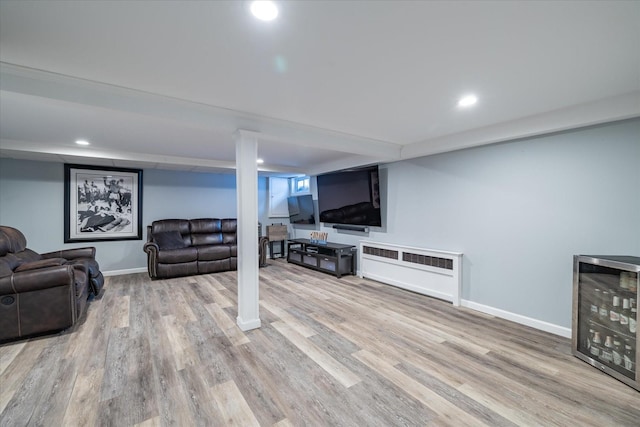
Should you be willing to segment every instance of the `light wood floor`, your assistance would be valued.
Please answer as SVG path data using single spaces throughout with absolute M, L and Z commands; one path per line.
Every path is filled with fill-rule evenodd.
M 414 426 L 418 425 L 559 426 L 640 426 L 640 393 L 571 356 L 569 340 L 385 285 L 351 276 L 340 279 L 274 260 L 259 272 L 262 328 L 244 333 L 236 327 L 236 272 L 231 272 L 151 282 L 145 274 L 109 277 L 102 298 L 91 302 L 86 319 L 72 330 L 43 338 L 3 345 L 0 349 L 0 426 L 84 426 L 101 425 L 124 426 Z

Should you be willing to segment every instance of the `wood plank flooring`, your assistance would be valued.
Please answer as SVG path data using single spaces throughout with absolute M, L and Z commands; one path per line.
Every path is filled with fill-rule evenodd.
M 78 326 L 58 334 L 0 346 L 0 426 L 463 426 L 640 426 L 640 393 L 571 356 L 569 340 L 389 286 L 351 276 L 337 278 L 272 259 L 269 266 L 260 270 L 261 329 L 243 332 L 236 327 L 236 271 L 151 282 L 145 273 L 107 278 L 103 297 L 91 302 L 86 316 Z

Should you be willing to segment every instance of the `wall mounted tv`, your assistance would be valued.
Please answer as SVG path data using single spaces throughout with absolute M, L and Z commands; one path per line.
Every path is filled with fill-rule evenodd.
M 287 199 L 288 202 L 289 218 L 291 224 L 315 224 L 315 213 L 313 200 L 311 195 L 303 195 L 299 196 L 292 196 Z
M 367 226 L 381 226 L 379 180 L 378 165 L 368 167 L 339 171 L 317 176 L 317 185 L 320 222 Z

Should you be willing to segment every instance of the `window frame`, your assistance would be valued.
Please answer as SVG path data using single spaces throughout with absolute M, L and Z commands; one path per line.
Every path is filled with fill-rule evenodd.
M 300 195 L 311 194 L 311 180 L 310 176 L 304 175 L 306 176 L 295 177 L 290 179 L 290 191 L 291 195 Z M 299 187 L 300 183 L 302 183 L 302 187 L 300 190 Z

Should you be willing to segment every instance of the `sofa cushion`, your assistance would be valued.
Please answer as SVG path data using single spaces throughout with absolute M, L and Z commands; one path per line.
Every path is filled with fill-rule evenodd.
M 151 231 L 154 236 L 157 233 L 168 231 L 177 231 L 183 235 L 187 235 L 190 233 L 189 224 L 189 220 L 179 219 L 167 219 L 161 220 L 153 221 L 151 227 Z
M 221 220 L 221 231 L 224 233 L 236 233 L 237 229 L 237 219 L 233 218 L 227 218 Z
M 219 233 L 193 233 L 191 236 L 191 241 L 194 246 L 210 245 L 223 244 L 223 237 L 222 233 L 218 232 Z
M 196 261 L 198 253 L 196 247 L 186 247 L 180 249 L 159 251 L 157 259 L 159 263 L 171 264 L 189 262 Z
M 194 246 L 219 244 L 223 243 L 223 239 L 221 231 L 221 220 L 213 218 L 202 218 L 198 219 L 193 219 L 189 221 L 190 225 L 191 241 Z
M 35 261 L 23 263 L 15 268 L 14 272 L 19 272 L 32 270 L 51 267 L 52 266 L 64 265 L 66 262 L 66 260 L 62 258 L 51 258 L 47 259 L 43 259 Z
M 11 247 L 11 242 L 9 236 L 2 230 L 0 230 L 0 256 L 4 256 L 10 253 Z
M 33 262 L 42 259 L 42 256 L 34 251 L 26 247 L 23 251 L 15 253 L 15 255 L 19 260 L 20 258 L 20 263 Z
M 198 261 L 197 265 L 198 269 L 198 273 L 202 274 L 219 272 L 223 271 L 227 271 L 231 269 L 230 258 L 226 258 L 228 259 L 209 261 Z
M 14 271 L 22 262 L 19 258 L 18 258 L 13 254 L 9 253 L 4 256 L 0 257 L 0 277 L 10 276 Z
M 27 242 L 26 243 L 26 238 L 23 233 L 13 227 L 3 226 L 0 232 L 0 256 L 3 256 L 8 253 L 17 253 L 25 250 Z
M 236 236 L 237 226 L 237 220 L 233 218 L 218 219 L 214 218 L 201 218 L 189 220 L 190 225 L 191 239 L 192 245 L 197 246 L 202 245 L 225 244 L 235 244 L 237 240 Z
M 207 233 L 220 233 L 222 230 L 221 223 L 221 219 L 211 218 L 201 218 L 197 219 L 193 219 L 189 220 L 190 227 L 190 231 L 192 234 Z
M 179 231 L 175 230 L 176 231 L 166 231 L 157 233 L 153 235 L 153 239 L 158 245 L 161 250 L 168 250 L 181 249 L 187 247 L 188 245 L 184 240 L 182 236 Z
M 192 262 L 173 264 L 165 264 L 159 263 L 157 266 L 157 274 L 158 278 L 167 278 L 185 276 L 198 274 L 197 261 Z
M 231 255 L 231 251 L 229 246 L 225 245 L 208 245 L 204 246 L 197 246 L 198 254 L 198 260 L 203 261 L 220 260 L 229 258 Z
M 233 218 L 221 219 L 221 227 L 223 235 L 223 243 L 228 244 L 235 244 L 237 241 L 237 220 Z

